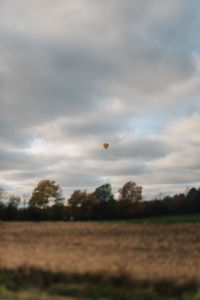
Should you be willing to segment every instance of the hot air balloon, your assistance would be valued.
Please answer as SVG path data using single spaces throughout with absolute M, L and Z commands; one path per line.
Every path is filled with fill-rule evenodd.
M 103 145 L 106 150 L 107 150 L 108 146 L 109 148 L 109 143 L 104 143 Z

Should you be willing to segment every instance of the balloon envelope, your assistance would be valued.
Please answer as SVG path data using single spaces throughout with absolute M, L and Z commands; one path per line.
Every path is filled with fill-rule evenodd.
M 109 146 L 109 144 L 108 143 L 104 143 L 103 145 L 106 150 Z

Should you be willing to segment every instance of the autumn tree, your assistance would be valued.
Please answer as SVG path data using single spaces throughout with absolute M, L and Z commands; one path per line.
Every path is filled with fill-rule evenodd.
M 79 190 L 75 190 L 72 194 L 68 201 L 70 208 L 72 216 L 76 219 L 82 218 L 84 219 L 88 219 L 92 218 L 94 208 L 99 204 L 100 200 L 96 198 L 94 194 L 92 193 L 88 194 L 86 190 L 83 191 Z
M 135 184 L 137 183 L 130 181 L 123 185 L 123 187 L 118 190 L 119 194 L 119 200 L 128 200 L 134 203 L 134 202 L 138 202 L 142 200 L 142 187 Z
M 83 200 L 87 198 L 87 192 L 86 190 L 82 191 L 78 189 L 79 190 L 75 190 L 72 194 L 68 200 L 69 205 L 72 207 L 79 207 L 81 204 Z
M 78 189 L 74 191 L 68 200 L 68 203 L 70 207 L 70 212 L 73 218 L 79 218 L 81 213 L 80 208 L 82 204 L 83 201 L 87 198 L 87 194 L 86 190 L 82 191 Z
M 100 202 L 100 200 L 99 199 L 95 197 L 94 193 L 88 193 L 86 199 L 85 197 L 81 203 L 81 217 L 83 217 L 83 219 L 88 219 L 86 220 L 93 218 L 94 209 L 97 207 Z
M 123 187 L 122 188 L 118 190 L 119 194 L 118 211 L 119 216 L 124 218 L 128 218 L 138 216 L 141 212 L 143 208 L 143 204 L 141 203 L 142 197 L 142 188 L 141 186 L 137 186 L 135 182 L 130 181 L 126 183 L 125 183 Z
M 32 195 L 29 201 L 29 206 L 34 207 L 43 208 L 47 207 L 51 200 L 52 201 L 53 201 L 55 205 L 58 205 L 63 204 L 64 199 L 62 195 L 62 191 L 59 185 L 56 184 L 55 181 L 47 180 L 41 180 L 35 188 L 32 193 Z

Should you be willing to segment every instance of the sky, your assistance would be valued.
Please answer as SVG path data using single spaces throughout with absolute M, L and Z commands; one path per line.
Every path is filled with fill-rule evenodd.
M 184 192 L 187 187 L 200 187 L 200 41 L 199 37 L 200 23 L 200 1 L 196 0 L 69 0 L 0 0 L 0 187 L 11 193 L 20 194 L 30 194 L 39 181 L 43 179 L 55 180 L 62 188 L 67 199 L 75 189 L 94 191 L 97 186 L 107 183 L 112 185 L 114 194 L 126 181 L 133 181 L 142 186 L 145 199 L 151 199 L 157 195 L 168 195 Z M 111 144 L 106 151 L 102 145 L 105 141 Z

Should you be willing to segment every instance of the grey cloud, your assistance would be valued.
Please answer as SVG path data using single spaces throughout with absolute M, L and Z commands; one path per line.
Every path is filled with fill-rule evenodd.
M 83 123 L 73 122 L 62 127 L 61 130 L 63 137 L 67 136 L 71 138 L 75 137 L 78 138 L 84 137 L 85 138 L 90 135 L 97 136 L 113 134 L 113 133 L 118 131 L 123 125 L 123 119 L 116 120 L 110 119 L 106 119 L 102 116 L 102 120 L 84 120 Z M 95 111 L 94 114 L 95 116 Z
M 120 161 L 120 164 L 115 165 L 115 162 L 110 164 L 107 165 L 109 166 L 103 167 L 102 166 L 103 172 L 105 175 L 106 176 L 121 176 L 129 176 L 131 177 L 140 175 L 145 174 L 149 172 L 148 169 L 143 161 L 138 162 L 133 160 L 134 161 L 129 161 L 129 163 L 125 163 L 122 161 Z
M 135 159 L 152 160 L 157 158 L 166 156 L 170 151 L 170 146 L 166 143 L 163 142 L 158 139 L 150 138 L 149 137 L 143 138 L 137 138 L 133 139 L 128 137 L 125 137 L 123 142 L 121 142 L 115 143 L 111 141 L 109 151 L 106 152 L 106 155 L 103 151 L 99 150 L 94 152 L 89 152 L 90 156 L 97 159 L 106 159 L 110 160 L 131 159 Z
M 184 172 L 179 171 L 181 170 L 170 172 L 158 172 L 158 175 L 154 174 L 155 175 L 151 177 L 153 178 L 149 178 L 149 183 L 159 184 L 163 184 L 167 185 L 169 184 L 174 185 L 172 184 L 176 185 L 180 184 L 185 185 L 185 187 L 192 184 L 192 183 L 198 186 L 199 186 L 199 172 L 195 173 L 185 169 Z
M 1 103 L 0 116 L 0 164 L 2 172 L 16 170 L 15 174 L 7 174 L 7 180 L 11 182 L 17 180 L 24 188 L 23 181 L 49 176 L 54 176 L 63 183 L 66 189 L 76 184 L 89 186 L 98 185 L 105 170 L 106 176 L 137 176 L 145 181 L 145 174 L 153 173 L 152 184 L 156 182 L 153 165 L 155 161 L 177 151 L 177 141 L 174 148 L 169 142 L 157 136 L 152 137 L 146 136 L 138 138 L 118 137 L 127 131 L 129 119 L 135 116 L 160 108 L 167 116 L 171 113 L 165 109 L 171 104 L 170 110 L 185 100 L 184 93 L 178 96 L 168 93 L 169 88 L 192 78 L 197 74 L 198 67 L 193 58 L 193 52 L 199 52 L 199 27 L 200 23 L 199 12 L 200 5 L 197 0 L 187 1 L 169 1 L 162 3 L 158 0 L 145 1 L 117 0 L 98 0 L 48 1 L 36 1 L 29 3 L 25 0 L 15 1 L 6 0 L 0 3 L 0 99 Z M 73 143 L 81 148 L 81 157 L 77 157 L 75 163 L 69 154 L 50 153 L 36 156 L 24 153 L 35 138 L 41 138 L 59 147 Z M 190 176 L 182 173 L 182 168 L 170 179 L 170 169 L 165 167 L 162 182 L 177 183 L 188 182 Z M 119 98 L 123 105 L 122 111 L 106 110 L 106 99 Z M 100 146 L 107 138 L 111 144 L 110 150 L 106 152 L 96 146 L 97 140 Z M 68 169 L 62 170 L 61 166 L 63 161 L 74 163 L 75 174 Z M 198 98 L 191 97 L 192 92 L 187 94 L 187 100 L 197 102 Z M 191 162 L 187 169 L 198 171 L 198 167 Z M 155 173 L 161 174 L 163 170 L 155 165 Z M 60 119 L 72 120 L 63 123 L 59 126 Z M 86 159 L 94 161 L 94 165 L 87 164 Z M 196 174 L 190 177 L 196 183 Z M 83 142 L 89 140 L 88 148 Z M 58 123 L 53 133 L 53 124 Z M 104 167 L 106 163 L 110 169 Z M 163 123 L 167 123 L 166 117 Z
M 64 159 L 67 159 L 67 156 L 64 157 L 60 155 L 59 156 L 40 154 L 39 155 L 35 154 L 28 154 L 24 152 L 21 152 L 13 150 L 0 150 L 0 166 L 1 172 L 14 170 L 12 171 L 18 171 L 25 174 L 26 172 L 31 174 L 31 172 L 35 172 L 47 174 L 51 171 L 47 170 L 50 165 L 52 167 L 57 164 Z
M 62 186 L 75 189 L 94 189 L 98 186 L 103 184 L 104 182 L 101 178 L 101 177 L 96 175 L 96 176 L 92 174 L 88 174 L 86 170 L 86 172 L 82 174 L 68 174 L 70 175 L 65 174 L 64 176 L 57 175 L 57 180 Z

